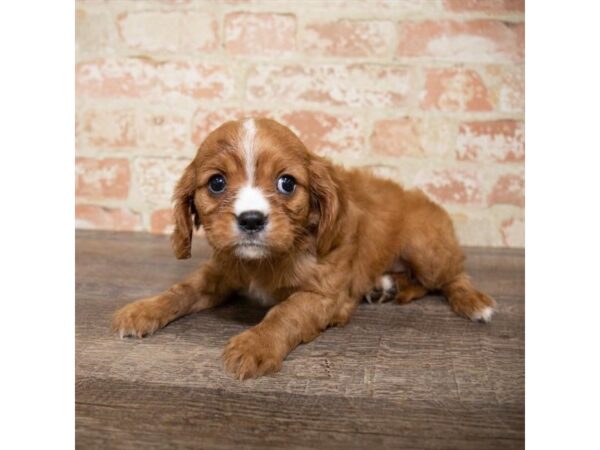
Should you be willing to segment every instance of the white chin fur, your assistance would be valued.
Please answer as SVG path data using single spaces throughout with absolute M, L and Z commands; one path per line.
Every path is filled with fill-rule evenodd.
M 268 252 L 266 248 L 262 246 L 248 245 L 240 245 L 235 248 L 235 252 L 236 256 L 242 259 L 258 259 L 262 258 L 266 256 Z

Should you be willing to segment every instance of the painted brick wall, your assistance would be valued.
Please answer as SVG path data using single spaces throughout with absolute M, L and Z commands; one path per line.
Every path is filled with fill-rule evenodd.
M 170 197 L 174 183 L 209 130 L 226 120 L 251 114 L 268 115 L 290 126 L 314 150 L 348 166 L 366 166 L 409 187 L 418 186 L 450 211 L 463 244 L 518 247 L 524 244 L 524 0 L 358 0 L 90 1 L 76 1 L 76 215 L 79 228 L 151 231 L 157 233 L 170 232 Z

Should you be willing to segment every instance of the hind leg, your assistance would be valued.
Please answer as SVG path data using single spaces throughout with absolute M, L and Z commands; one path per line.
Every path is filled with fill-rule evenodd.
M 457 314 L 475 321 L 489 322 L 494 312 L 496 306 L 496 302 L 486 294 L 475 289 L 466 273 L 462 272 L 455 277 L 448 283 L 442 289 L 447 298 L 452 309 Z
M 410 217 L 406 218 L 403 236 L 404 240 L 400 256 L 408 265 L 416 281 L 428 291 L 441 291 L 445 296 L 454 312 L 475 321 L 483 321 L 488 322 L 493 314 L 496 303 L 492 298 L 476 289 L 464 271 L 464 255 L 456 237 L 450 217 L 442 208 L 429 200 L 421 193 L 414 193 L 411 199 Z
M 429 291 L 441 291 L 447 299 L 453 311 L 457 314 L 475 321 L 489 322 L 494 312 L 496 303 L 492 298 L 476 289 L 471 282 L 468 276 L 464 271 L 462 263 L 463 255 L 457 243 L 450 253 L 446 247 L 443 251 L 435 247 L 430 253 L 421 254 L 410 262 L 415 271 L 415 279 Z
M 398 292 L 397 293 L 395 299 L 398 303 L 403 304 L 422 298 L 429 292 L 426 288 L 415 280 L 408 274 L 404 273 L 394 274 L 395 279 Z
M 428 291 L 441 291 L 447 299 L 453 311 L 457 314 L 475 321 L 489 322 L 494 312 L 496 303 L 492 298 L 476 289 L 471 282 L 468 276 L 464 271 L 462 262 L 463 258 L 461 250 L 457 242 L 450 250 L 446 247 L 440 248 L 435 245 L 427 252 L 420 252 L 418 257 L 408 258 L 409 263 L 414 271 L 415 277 L 421 286 Z

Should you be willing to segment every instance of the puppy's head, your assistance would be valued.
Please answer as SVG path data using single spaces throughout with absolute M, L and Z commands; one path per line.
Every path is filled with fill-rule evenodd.
M 247 118 L 243 120 L 228 122 L 212 132 L 201 145 L 195 158 L 182 175 L 174 194 L 175 229 L 172 237 L 175 254 L 179 258 L 189 258 L 193 227 L 204 226 L 207 239 L 215 251 L 242 259 L 261 259 L 286 254 L 315 238 L 317 251 L 322 252 L 332 245 L 336 220 L 340 210 L 340 190 L 332 167 L 328 161 L 309 152 L 290 129 L 272 120 Z

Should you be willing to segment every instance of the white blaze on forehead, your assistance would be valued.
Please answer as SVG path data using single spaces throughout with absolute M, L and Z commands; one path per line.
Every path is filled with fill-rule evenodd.
M 270 206 L 268 201 L 260 189 L 254 186 L 254 180 L 256 160 L 255 148 L 256 126 L 254 119 L 250 118 L 242 121 L 241 140 L 242 151 L 244 158 L 247 184 L 239 190 L 234 205 L 234 214 L 239 215 L 246 211 L 261 211 L 264 215 L 268 215 Z
M 268 215 L 270 207 L 269 203 L 259 188 L 247 186 L 241 188 L 237 195 L 234 205 L 234 211 L 237 216 L 246 211 L 258 211 L 263 213 L 264 215 Z
M 247 179 L 249 185 L 252 185 L 254 181 L 254 170 L 256 162 L 255 157 L 255 148 L 254 144 L 256 135 L 256 127 L 254 119 L 250 118 L 244 120 L 242 124 L 242 148 L 244 156 Z

